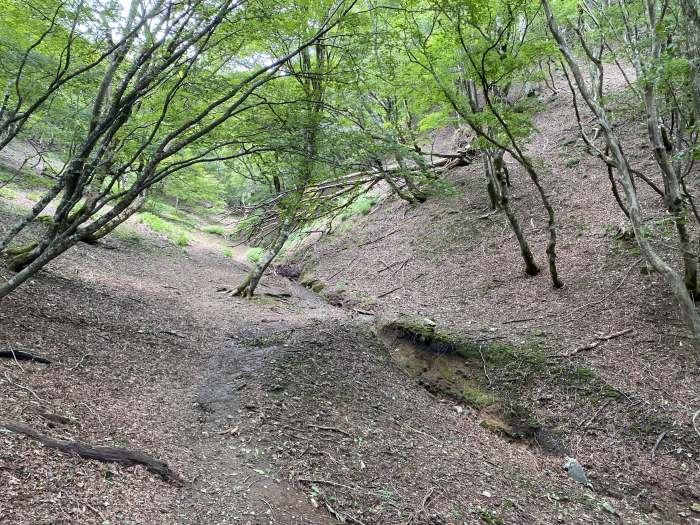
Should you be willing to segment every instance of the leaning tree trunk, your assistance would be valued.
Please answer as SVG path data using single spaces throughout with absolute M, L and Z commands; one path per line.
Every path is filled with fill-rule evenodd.
M 509 191 L 504 172 L 503 150 L 496 151 L 488 148 L 484 153 L 487 159 L 485 166 L 487 173 L 487 177 L 493 184 L 499 188 L 499 206 L 505 212 L 506 216 L 519 244 L 521 252 L 525 265 L 525 271 L 527 275 L 533 276 L 538 274 L 540 270 L 534 259 L 532 251 L 521 227 L 520 222 L 510 204 Z
M 248 298 L 253 297 L 255 291 L 263 274 L 268 267 L 281 250 L 291 233 L 291 229 L 283 228 L 279 235 L 273 243 L 250 272 L 246 278 L 232 294 L 234 296 L 239 296 Z
M 60 182 L 49 189 L 49 190 L 34 206 L 29 212 L 13 225 L 0 242 L 0 252 L 4 251 L 13 239 L 14 240 L 19 233 L 23 231 L 26 226 L 36 219 L 39 215 L 55 197 L 56 197 L 63 187 L 63 183 Z
M 146 196 L 145 193 L 139 197 L 134 206 L 130 207 L 123 211 L 108 223 L 93 233 L 84 236 L 81 240 L 88 244 L 94 244 L 109 234 L 135 214 L 141 210 L 146 200 Z

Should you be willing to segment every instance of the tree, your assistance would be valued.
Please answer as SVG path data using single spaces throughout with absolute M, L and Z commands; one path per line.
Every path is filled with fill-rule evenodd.
M 429 72 L 447 104 L 477 136 L 475 144 L 482 151 L 488 191 L 492 205 L 498 205 L 505 213 L 519 243 L 527 275 L 536 275 L 540 271 L 509 198 L 509 184 L 504 157 L 507 153 L 522 166 L 537 189 L 548 217 L 549 241 L 547 251 L 551 281 L 555 288 L 563 287 L 556 267 L 556 229 L 555 214 L 533 160 L 525 154 L 522 142 L 533 130 L 523 97 L 525 89 L 518 95 L 513 91 L 524 85 L 529 63 L 548 56 L 550 52 L 540 35 L 533 35 L 532 27 L 537 17 L 536 5 L 526 0 L 505 0 L 497 3 L 463 2 L 443 2 L 431 8 L 407 9 L 407 51 L 415 62 Z
M 617 132 L 611 123 L 609 111 L 604 104 L 603 89 L 603 79 L 604 69 L 600 55 L 593 52 L 579 24 L 574 30 L 588 62 L 592 64 L 595 72 L 592 82 L 587 82 L 577 60 L 556 19 L 548 1 L 542 1 L 549 29 L 573 77 L 572 90 L 575 102 L 576 93 L 574 86 L 594 116 L 605 141 L 605 149 L 598 147 L 593 138 L 587 135 L 577 112 L 581 134 L 589 149 L 617 172 L 618 180 L 624 191 L 626 208 L 636 240 L 645 259 L 652 269 L 662 274 L 667 280 L 692 331 L 696 344 L 700 344 L 700 319 L 693 300 L 696 276 L 694 256 L 690 254 L 689 241 L 685 224 L 688 216 L 684 207 L 681 192 L 682 178 L 679 162 L 674 166 L 670 158 L 674 145 L 664 140 L 664 125 L 658 110 L 656 96 L 657 86 L 664 75 L 657 76 L 665 67 L 660 61 L 663 42 L 667 40 L 661 16 L 671 4 L 658 5 L 652 0 L 647 0 L 644 6 L 633 4 L 643 14 L 644 26 L 632 25 L 629 8 L 623 4 L 614 6 L 621 14 L 632 55 L 633 62 L 640 78 L 641 90 L 637 92 L 643 100 L 647 119 L 648 139 L 653 147 L 655 156 L 664 184 L 664 201 L 676 225 L 685 266 L 685 276 L 678 272 L 653 246 L 648 236 L 634 178 L 635 172 L 624 150 Z M 678 131 L 676 145 L 684 143 L 679 138 L 683 131 Z M 603 24 L 592 15 L 596 26 L 600 28 Z M 640 46 L 643 42 L 647 47 L 644 57 Z M 617 43 L 607 42 L 608 48 L 613 49 Z M 687 191 L 686 196 L 692 202 Z
M 97 90 L 87 132 L 78 142 L 59 182 L 20 223 L 13 228 L 3 241 L 3 247 L 62 190 L 62 196 L 46 232 L 36 244 L 9 250 L 12 256 L 10 264 L 18 273 L 0 287 L 0 298 L 4 297 L 50 261 L 78 242 L 89 239 L 123 220 L 146 190 L 174 173 L 195 165 L 239 158 L 256 151 L 245 131 L 239 135 L 233 123 L 245 113 L 263 104 L 251 98 L 261 86 L 279 79 L 282 66 L 328 32 L 354 5 L 353 1 L 333 3 L 319 21 L 317 32 L 305 36 L 284 55 L 272 60 L 258 54 L 260 43 L 265 37 L 261 29 L 274 30 L 270 25 L 270 14 L 276 14 L 282 21 L 286 12 L 273 3 L 248 4 L 227 0 L 214 6 L 203 0 L 184 3 L 155 0 L 152 7 L 139 12 L 135 1 L 123 26 L 124 44 L 111 59 Z M 256 60 L 258 65 L 247 65 L 241 70 L 237 57 Z M 230 73 L 221 74 L 222 68 L 235 69 Z M 195 94 L 206 95 L 199 99 L 188 97 Z M 227 134 L 217 133 L 225 126 Z

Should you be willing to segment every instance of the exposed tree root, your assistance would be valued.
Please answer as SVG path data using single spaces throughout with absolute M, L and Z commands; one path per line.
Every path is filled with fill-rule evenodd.
M 0 351 L 0 358 L 7 358 L 19 360 L 30 361 L 34 361 L 40 363 L 49 364 L 52 362 L 47 359 L 40 356 L 35 355 L 29 352 L 8 350 Z
M 122 448 L 106 447 L 97 447 L 82 443 L 55 439 L 44 435 L 29 427 L 16 422 L 6 422 L 0 421 L 0 427 L 15 433 L 25 435 L 42 443 L 45 447 L 52 448 L 69 453 L 74 453 L 83 458 L 101 461 L 118 463 L 126 466 L 143 465 L 151 472 L 158 475 L 165 481 L 179 486 L 184 483 L 181 477 L 172 471 L 166 463 L 141 452 Z

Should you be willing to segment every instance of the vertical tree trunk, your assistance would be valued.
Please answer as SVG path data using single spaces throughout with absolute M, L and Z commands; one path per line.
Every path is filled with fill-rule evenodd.
M 483 153 L 487 159 L 485 166 L 487 172 L 487 176 L 499 190 L 499 206 L 504 212 L 519 244 L 525 267 L 525 274 L 532 276 L 536 275 L 541 271 L 536 263 L 531 249 L 516 215 L 510 204 L 509 191 L 505 178 L 503 170 L 504 165 L 503 161 L 504 151 L 489 149 Z

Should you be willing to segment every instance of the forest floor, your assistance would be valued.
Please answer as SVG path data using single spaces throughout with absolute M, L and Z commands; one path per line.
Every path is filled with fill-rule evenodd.
M 699 523 L 698 442 L 689 419 L 700 404 L 697 363 L 663 282 L 656 276 L 642 274 L 634 247 L 611 237 L 623 217 L 613 204 L 604 170 L 580 150 L 566 93 L 549 101 L 529 150 L 549 168 L 546 177 L 561 221 L 559 255 L 565 289 L 552 291 L 545 272 L 534 278 L 524 277 L 514 242 L 499 215 L 484 216 L 484 195 L 478 166 L 463 168 L 452 177 L 455 194 L 437 196 L 415 209 L 390 198 L 343 232 L 306 247 L 305 281 L 315 277 L 326 286 L 320 296 L 274 273 L 267 274 L 255 300 L 244 300 L 216 291 L 237 284 L 248 271 L 241 248 L 224 257 L 222 238 L 200 233 L 183 250 L 134 225 L 136 234 L 113 237 L 96 246 L 78 245 L 0 304 L 0 349 L 32 352 L 53 361 L 47 364 L 0 360 L 0 421 L 23 423 L 52 438 L 139 450 L 165 461 L 185 482 L 170 484 L 140 466 L 129 467 L 83 459 L 41 446 L 36 440 L 0 429 L 0 524 L 299 524 L 418 525 L 536 523 Z M 439 329 L 479 343 L 477 363 L 432 360 L 416 371 L 407 357 L 423 358 L 421 347 L 380 330 L 389 321 L 406 318 L 433 319 Z M 546 241 L 545 224 L 536 196 L 513 167 L 514 198 L 541 261 Z M 502 407 L 526 413 L 536 433 L 524 437 L 487 409 L 497 397 Z M 585 468 L 593 488 L 575 482 L 561 468 L 566 456 L 576 457 Z M 438 387 L 460 371 L 474 388 L 461 398 Z M 0 207 L 0 225 L 7 225 L 27 203 L 21 194 L 14 207 Z M 640 166 L 650 154 L 639 149 Z M 568 355 L 593 341 L 599 344 Z M 630 128 L 629 142 L 641 131 Z
M 222 255 L 214 240 L 182 250 L 151 237 L 136 244 L 112 238 L 99 246 L 78 246 L 3 303 L 0 330 L 4 348 L 35 353 L 51 360 L 51 365 L 3 360 L 0 364 L 2 420 L 21 422 L 50 437 L 143 451 L 164 461 L 185 480 L 184 486 L 170 485 L 145 469 L 89 461 L 41 446 L 34 440 L 7 432 L 0 433 L 1 523 L 154 523 L 328 524 L 340 521 L 365 524 L 538 523 L 617 522 L 619 514 L 636 523 L 655 521 L 626 501 L 595 493 L 569 479 L 561 469 L 561 459 L 509 443 L 479 426 L 472 413 L 456 411 L 453 403 L 430 394 L 394 364 L 365 317 L 331 306 L 295 283 L 270 274 L 255 301 L 232 298 L 215 290 L 240 281 L 247 267 Z M 14 215 L 2 213 L 3 223 Z

